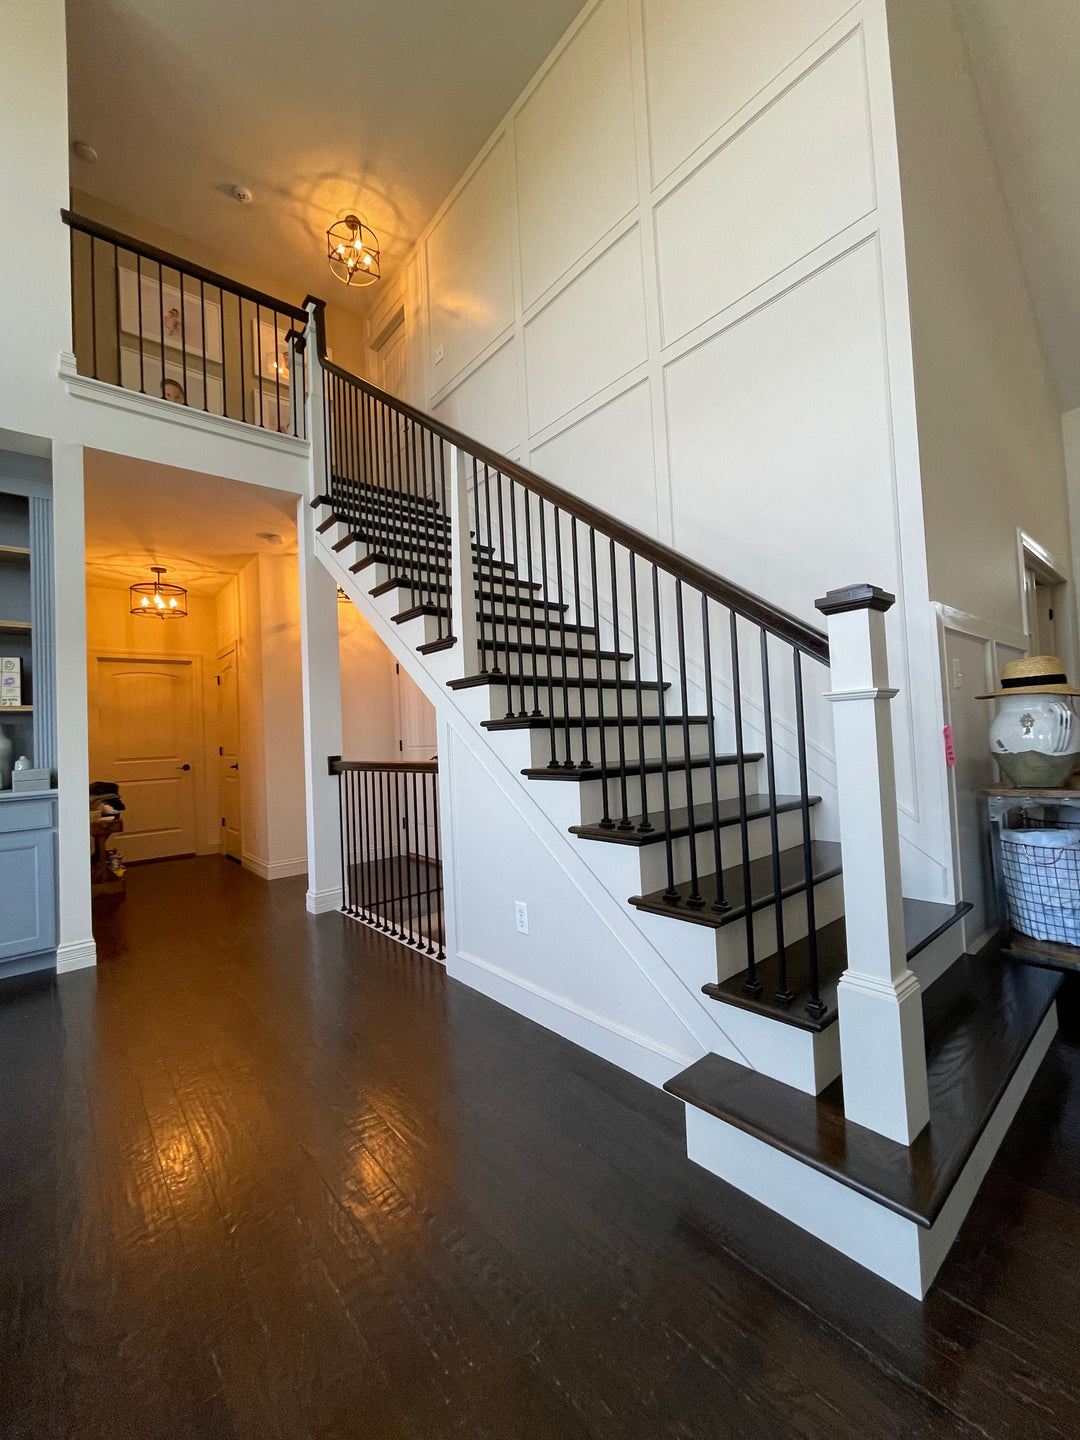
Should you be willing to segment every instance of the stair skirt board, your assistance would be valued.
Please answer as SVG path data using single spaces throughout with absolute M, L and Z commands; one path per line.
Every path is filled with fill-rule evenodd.
M 959 1231 L 995 1155 L 1057 1031 L 1056 1007 L 1050 1006 L 933 1224 L 924 1226 L 787 1153 L 694 1106 L 686 1106 L 687 1155 L 691 1160 L 898 1288 L 923 1300 Z

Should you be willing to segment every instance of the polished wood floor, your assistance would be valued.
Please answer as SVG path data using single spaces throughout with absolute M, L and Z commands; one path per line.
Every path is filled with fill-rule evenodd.
M 340 1440 L 669 1440 L 914 1440 L 919 1437 L 1044 1440 L 1080 1434 L 1080 1042 L 1074 1033 L 1058 1038 L 927 1304 L 919 1306 L 687 1162 L 679 1103 L 444 978 L 441 968 L 339 916 L 306 917 L 300 881 L 268 885 L 219 860 L 188 860 L 133 869 L 127 899 L 100 916 L 100 969 L 0 996 L 0 1435 L 5 1440 Z

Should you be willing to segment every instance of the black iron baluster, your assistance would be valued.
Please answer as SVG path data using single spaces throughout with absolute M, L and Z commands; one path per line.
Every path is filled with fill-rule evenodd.
M 484 568 L 485 560 L 481 532 L 481 510 L 479 492 L 479 467 L 475 457 L 470 457 L 472 465 L 473 500 L 478 550 L 475 571 L 478 591 L 484 589 Z M 480 672 L 484 675 L 490 674 L 491 667 L 488 657 L 487 630 L 487 619 L 482 607 L 478 603 L 477 624 Z M 491 638 L 492 658 L 497 669 L 497 653 L 495 649 L 495 629 L 492 623 Z M 487 558 L 489 583 L 493 574 L 493 551 L 489 551 Z M 463 614 L 468 599 L 463 597 Z M 462 537 L 463 545 L 466 537 Z
M 578 691 L 581 725 L 581 742 L 582 752 L 579 768 L 585 771 L 594 768 L 589 751 L 589 732 L 586 694 L 587 688 L 584 672 L 583 619 L 581 603 L 581 588 L 577 533 L 577 518 L 571 515 L 570 526 L 571 552 L 571 568 L 573 584 L 577 638 Z
M 546 607 L 544 612 L 547 695 L 549 725 L 548 729 L 550 753 L 548 768 L 558 768 L 554 700 L 555 689 L 554 672 L 554 655 L 551 636 L 551 609 Z M 543 497 L 538 497 L 538 520 L 540 532 L 540 559 L 543 594 L 547 597 L 548 577 L 546 522 Z M 563 650 L 563 672 L 566 668 L 567 649 L 564 635 Z M 534 631 L 534 670 L 539 660 Z
M 783 914 L 775 772 L 775 761 L 772 722 L 772 711 L 767 632 L 761 627 L 760 632 L 763 714 L 768 790 L 770 835 L 773 887 L 773 897 L 777 950 L 777 987 L 774 999 L 779 1005 L 790 1005 L 795 997 L 788 984 L 786 951 Z
M 724 889 L 718 782 L 717 749 L 715 718 L 708 597 L 702 592 L 701 600 L 703 651 L 709 760 L 710 797 L 712 810 L 715 877 L 715 891 L 712 906 L 714 911 L 721 913 L 731 908 L 725 897 Z
M 742 718 L 742 702 L 737 617 L 735 611 L 729 610 L 733 705 L 739 802 L 742 880 L 745 905 L 744 918 L 745 940 L 747 956 L 747 976 L 743 988 L 749 995 L 760 996 L 763 987 L 756 974 L 754 918 L 750 900 L 752 892 L 744 744 Z
M 619 763 L 619 774 L 621 817 L 617 828 L 626 831 L 634 829 L 629 813 L 628 796 L 628 783 L 623 689 L 621 685 L 615 689 L 616 722 Z M 609 569 L 614 650 L 617 654 L 621 649 L 617 566 L 618 560 L 615 540 L 609 540 Z M 645 763 L 643 731 L 641 720 L 641 707 L 638 703 L 639 764 L 643 767 Z M 627 550 L 630 562 L 631 594 L 634 586 L 634 555 Z M 650 828 L 646 812 L 642 828 Z M 636 614 L 636 606 L 632 603 L 632 616 Z M 636 688 L 636 694 L 640 698 L 640 684 Z
M 631 600 L 631 644 L 634 649 L 634 701 L 638 726 L 638 785 L 641 792 L 641 818 L 638 822 L 638 830 L 647 836 L 653 827 L 649 817 L 648 758 L 645 754 L 645 707 L 641 702 L 642 692 L 641 669 L 641 624 L 638 617 L 638 558 L 632 550 L 628 550 Z M 657 678 L 661 681 L 664 675 L 657 661 Z M 626 809 L 626 783 L 624 779 L 624 816 Z M 661 776 L 661 785 L 667 785 L 667 778 Z M 629 821 L 621 829 L 633 829 Z M 622 720 L 622 710 L 619 710 L 619 720 Z
M 116 363 L 116 385 L 123 386 L 121 334 L 122 329 L 121 318 L 119 248 L 114 244 L 112 248 L 113 264 L 113 284 L 114 326 L 115 332 L 114 343 Z
M 674 847 L 672 828 L 666 722 L 666 706 L 664 692 L 660 687 L 658 695 L 661 773 L 667 874 L 667 886 L 663 897 L 670 902 L 679 899 L 674 877 Z M 662 623 L 658 566 L 654 563 L 651 567 L 657 679 L 661 687 L 663 682 Z M 692 850 L 696 843 L 693 814 L 688 811 L 688 842 Z
M 227 375 L 224 308 L 224 292 L 219 286 L 219 326 L 221 351 L 222 411 L 223 416 L 228 414 L 227 397 Z M 207 369 L 209 341 L 206 317 L 205 296 L 205 286 L 200 278 L 200 327 L 204 396 L 204 405 L 208 392 Z
M 338 768 L 339 835 L 341 850 L 341 868 L 343 909 L 349 910 L 351 906 L 351 893 L 347 878 L 348 855 L 346 813 L 346 808 L 348 773 Z
M 504 605 L 502 618 L 505 684 L 506 688 L 506 719 L 514 718 L 513 703 L 513 673 L 511 656 L 510 623 L 509 607 Z M 501 472 L 496 472 L 499 481 L 496 496 L 496 507 L 498 519 L 499 541 L 498 549 L 500 559 L 506 561 L 505 526 Z M 485 485 L 490 487 L 491 473 L 489 466 L 484 462 Z M 492 601 L 493 623 L 498 627 L 499 621 L 498 612 Z M 484 604 L 482 600 L 477 599 L 478 613 L 483 613 Z
M 699 880 L 696 837 L 693 830 L 695 810 L 691 753 L 688 690 L 687 682 L 682 580 L 675 578 L 675 601 L 680 698 L 682 711 L 682 727 L 686 792 L 686 805 L 691 827 L 690 844 L 690 888 L 686 901 L 689 908 L 702 908 L 704 903 Z M 657 680 L 662 688 L 663 680 L 661 675 Z
M 437 919 L 438 927 L 438 959 L 445 959 L 445 923 L 441 855 L 441 838 L 438 781 L 434 779 L 432 791 L 434 828 L 435 872 L 439 910 Z
M 166 364 L 166 349 L 164 319 L 164 278 L 162 265 L 158 261 L 159 279 L 159 321 L 161 376 L 159 388 L 159 395 L 163 398 L 165 394 Z
M 422 773 L 423 823 L 424 908 L 426 913 L 426 924 L 427 952 L 430 956 L 433 952 L 432 895 L 430 849 L 429 787 L 429 772 Z
M 508 495 L 511 529 L 511 542 L 513 554 L 512 570 L 503 570 L 501 584 L 503 609 L 509 611 L 509 585 L 513 583 L 517 639 L 517 677 L 520 706 L 518 716 L 523 718 L 527 715 L 524 649 L 521 614 L 522 610 L 517 515 L 517 487 L 512 479 L 508 479 L 509 490 Z M 500 489 L 504 477 L 500 474 Z M 535 627 L 529 633 L 535 637 Z M 493 584 L 492 596 L 497 593 Z
M 807 924 L 807 946 L 809 981 L 809 999 L 804 1008 L 814 1018 L 821 1018 L 829 1007 L 821 1000 L 820 991 L 815 887 L 807 767 L 802 667 L 800 649 L 793 647 L 793 677 L 795 694 L 796 722 L 804 860 L 804 875 Z
M 90 235 L 90 281 L 92 360 L 92 371 L 94 378 L 98 378 L 97 329 L 96 282 L 96 262 L 95 237 Z
M 136 253 L 136 274 L 137 310 L 139 337 L 139 357 L 140 393 L 145 394 L 144 343 L 144 333 L 141 277 L 141 257 Z
M 594 526 L 589 526 L 589 565 L 591 585 L 594 638 L 593 646 L 595 674 L 598 682 L 597 697 L 598 737 L 602 800 L 602 816 L 600 822 L 601 828 L 612 828 L 613 824 L 610 813 L 605 704 L 604 698 L 600 608 L 597 574 L 596 533 Z M 621 675 L 618 659 L 615 663 L 615 679 L 617 684 L 621 684 Z M 579 670 L 583 664 L 582 653 L 579 648 Z M 564 668 L 568 657 L 568 653 L 564 658 Z
M 558 506 L 553 506 L 555 549 L 556 582 L 558 602 L 558 618 L 556 625 L 565 651 L 569 653 L 570 648 L 564 608 L 564 589 L 562 551 L 562 516 Z M 574 769 L 569 708 L 568 668 L 564 665 L 561 677 L 562 723 L 565 750 L 563 768 Z M 555 748 L 555 739 L 559 726 L 559 717 L 553 708 L 549 724 L 552 735 L 553 752 Z
M 184 282 L 185 278 L 184 272 L 178 270 L 179 304 L 181 339 L 181 366 L 185 403 L 189 403 L 188 396 L 189 379 L 187 361 L 186 328 L 186 310 Z M 208 401 L 207 388 L 204 383 L 204 412 L 208 407 Z
M 530 597 L 538 596 L 544 603 L 543 615 L 546 623 L 550 613 L 546 603 L 546 588 L 543 584 L 538 592 L 532 589 L 534 581 L 533 550 L 531 516 L 531 493 L 524 487 L 522 491 L 525 507 L 525 540 L 527 563 L 527 578 Z M 540 717 L 542 713 L 539 704 L 539 678 L 536 639 L 537 624 L 534 618 L 532 633 L 533 642 L 532 646 L 533 702 L 532 717 Z

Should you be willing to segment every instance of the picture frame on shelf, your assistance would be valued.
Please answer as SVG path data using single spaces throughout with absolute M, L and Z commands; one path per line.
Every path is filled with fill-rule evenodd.
M 121 266 L 118 271 L 120 328 L 123 333 L 159 345 L 163 345 L 219 364 L 222 360 L 221 301 L 207 297 L 203 287 L 195 288 L 194 282 L 172 284 L 156 274 Z
M 140 360 L 140 350 L 124 345 L 120 351 L 120 382 L 122 387 L 129 390 L 140 391 L 152 397 L 169 399 L 194 409 L 205 410 L 216 415 L 224 415 L 222 381 L 219 375 L 207 373 L 204 380 L 203 367 L 190 359 L 185 370 L 179 361 L 166 360 L 163 376 L 161 358 L 143 353 Z

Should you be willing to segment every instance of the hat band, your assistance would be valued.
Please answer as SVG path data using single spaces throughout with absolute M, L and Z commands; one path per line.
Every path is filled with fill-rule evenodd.
M 1067 683 L 1067 676 L 1063 673 L 1051 674 L 1016 678 L 1002 679 L 1001 684 L 1001 689 L 1016 688 L 1029 688 L 1034 685 L 1040 685 L 1062 683 Z

